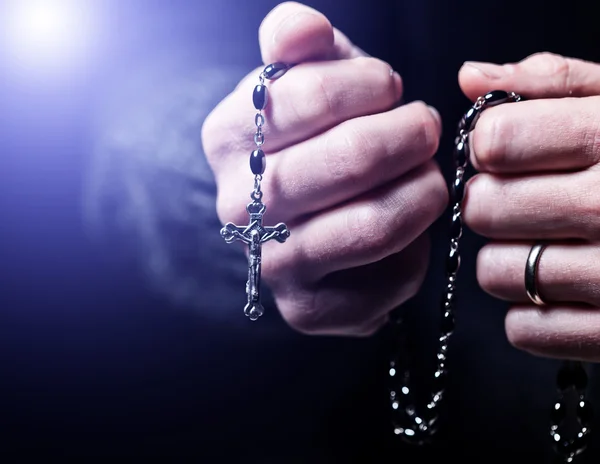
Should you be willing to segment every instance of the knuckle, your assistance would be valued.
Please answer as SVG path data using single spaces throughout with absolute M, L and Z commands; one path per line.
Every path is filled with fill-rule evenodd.
M 369 153 L 372 148 L 367 136 L 360 129 L 351 129 L 347 126 L 339 135 L 333 136 L 329 136 L 324 139 L 324 159 L 328 172 L 334 179 L 351 181 L 360 179 L 364 173 L 365 166 L 368 162 Z
M 290 292 L 289 282 L 293 283 L 298 281 L 298 268 L 299 260 L 293 243 L 286 243 L 291 246 L 283 247 L 276 243 L 265 243 L 263 253 L 265 257 L 261 262 L 261 274 L 266 283 L 271 287 L 274 293 Z
M 546 51 L 532 54 L 521 63 L 527 66 L 527 68 L 536 70 L 536 73 L 553 77 L 557 91 L 567 91 L 571 89 L 571 61 L 563 56 Z
M 440 168 L 435 161 L 429 160 L 427 163 L 419 167 L 415 172 L 415 181 L 417 178 L 419 182 L 419 186 L 415 191 L 415 202 L 411 208 L 418 215 L 414 219 L 425 221 L 429 225 L 439 217 L 444 211 L 448 205 L 449 199 L 449 194 L 448 187 Z
M 370 255 L 374 256 L 376 260 L 384 258 L 393 252 L 393 231 L 385 225 L 388 215 L 378 206 L 376 202 L 369 202 L 350 209 L 347 214 L 347 233 L 346 237 L 349 249 L 362 250 L 369 250 Z
M 472 155 L 479 169 L 493 171 L 500 167 L 506 163 L 507 146 L 507 142 L 513 138 L 513 126 L 510 118 L 505 116 L 503 112 L 497 110 L 500 108 L 492 108 L 489 112 L 485 112 L 478 121 L 477 126 L 473 132 Z
M 583 151 L 586 159 L 590 161 L 590 164 L 597 164 L 600 160 L 600 116 L 595 112 L 584 121 L 585 132 L 583 136 Z M 600 103 L 600 97 L 591 97 L 590 99 L 594 101 L 594 105 L 598 107 Z
M 377 102 L 377 106 L 381 108 L 388 108 L 396 102 L 402 92 L 402 88 L 398 89 L 391 73 L 392 68 L 389 63 L 375 57 L 361 56 L 353 59 L 353 62 L 357 68 L 357 74 L 365 77 L 362 79 L 363 87 L 367 90 L 370 100 Z
M 425 103 L 420 101 L 413 103 L 413 109 L 415 118 L 419 121 L 418 130 L 418 142 L 427 155 L 431 156 L 438 150 L 441 133 L 440 127 L 438 121 L 429 108 Z
M 389 72 L 390 66 L 380 59 L 374 57 L 366 56 L 359 56 L 352 60 L 361 73 L 369 72 L 370 73 L 372 72 L 374 77 L 377 76 L 381 76 L 382 79 L 380 83 L 383 83 L 386 75 L 389 76 Z
M 285 81 L 284 87 L 279 89 L 280 93 L 277 98 L 281 104 L 289 109 L 292 125 L 303 125 L 315 119 L 336 120 L 342 111 L 344 103 L 339 91 L 340 83 L 333 75 L 323 71 L 323 66 L 306 66 L 300 65 Z
M 435 218 L 439 217 L 445 210 L 449 202 L 449 191 L 444 177 L 439 166 L 434 162 L 430 162 L 430 174 L 433 177 L 428 196 L 431 200 L 432 204 L 432 211 L 434 214 Z
M 482 289 L 489 294 L 495 294 L 497 280 L 496 279 L 496 275 L 494 271 L 497 267 L 494 262 L 495 256 L 493 250 L 490 246 L 485 246 L 478 252 L 476 266 L 477 281 Z M 498 268 L 498 272 L 502 272 L 504 271 Z
M 294 83 L 298 87 L 297 91 L 292 93 L 303 96 L 295 100 L 295 106 L 299 115 L 306 117 L 321 117 L 326 116 L 332 120 L 336 120 L 342 115 L 344 103 L 343 93 L 339 93 L 340 82 L 332 75 L 323 71 L 321 67 L 310 68 L 312 72 L 308 79 L 309 85 L 299 79 Z M 302 106 L 299 102 L 303 102 Z
M 508 312 L 505 319 L 505 331 L 509 342 L 516 348 L 527 351 L 534 350 L 544 344 L 548 336 L 542 330 L 531 323 L 531 318 L 527 316 L 524 311 L 513 309 Z
M 293 292 L 293 296 L 289 296 L 292 292 L 287 291 L 287 294 L 276 294 L 276 299 L 279 310 L 285 322 L 293 329 L 300 333 L 310 335 L 319 333 L 322 329 L 323 325 L 321 321 L 323 311 L 319 311 L 315 302 L 318 290 L 310 289 L 309 291 Z
M 575 219 L 577 223 L 582 225 L 584 230 L 584 238 L 594 241 L 600 240 L 600 194 L 597 194 L 594 185 L 598 183 L 592 179 L 587 179 L 579 183 L 579 187 L 574 192 L 570 193 L 566 204 L 573 206 L 564 208 L 564 212 L 570 216 L 572 215 L 572 211 L 577 211 L 578 213 Z
M 467 226 L 475 232 L 484 236 L 489 236 L 493 229 L 493 219 L 492 215 L 494 208 L 490 208 L 490 205 L 499 205 L 494 202 L 495 195 L 491 184 L 491 180 L 489 176 L 484 174 L 477 174 L 468 180 L 465 188 L 466 192 L 463 210 L 463 218 Z
M 548 72 L 553 73 L 564 71 L 565 67 L 569 65 L 566 64 L 566 58 L 560 55 L 546 51 L 535 53 L 527 57 L 522 63 L 523 64 L 533 68 L 534 67 L 542 73 Z

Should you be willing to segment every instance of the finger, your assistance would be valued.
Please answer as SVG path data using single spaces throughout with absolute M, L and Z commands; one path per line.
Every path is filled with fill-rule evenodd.
M 491 90 L 498 89 L 515 92 L 528 99 L 547 98 L 578 97 L 600 95 L 600 65 L 590 62 L 549 53 L 540 53 L 529 56 L 521 62 L 502 65 L 478 62 L 465 62 L 459 72 L 459 83 L 462 90 L 469 98 L 473 100 Z
M 294 2 L 284 2 L 275 7 L 264 19 L 259 29 L 259 40 L 263 62 L 266 64 L 278 61 L 293 64 L 316 59 L 340 59 L 361 56 L 361 50 L 355 47 L 347 37 L 335 29 L 327 18 L 321 13 L 314 9 L 302 4 Z
M 313 282 L 318 281 L 326 275 L 340 270 L 357 267 L 376 262 L 403 249 L 425 231 L 444 210 L 448 199 L 447 187 L 437 165 L 432 160 L 397 180 L 346 203 L 312 216 L 297 224 L 292 224 L 288 247 L 265 247 L 264 253 L 265 257 L 263 271 L 265 275 L 273 277 L 290 274 L 292 268 L 293 273 Z
M 388 313 L 415 295 L 422 284 L 426 274 L 429 252 L 429 239 L 425 233 L 401 251 L 372 264 L 338 272 L 327 276 L 316 284 L 304 289 L 301 296 L 294 292 L 284 291 L 278 293 L 277 304 L 284 318 L 291 327 L 305 334 L 318 335 L 368 336 L 373 334 L 388 321 Z
M 598 163 L 600 156 L 600 96 L 577 99 L 549 99 L 521 102 L 517 104 L 498 106 L 483 112 L 472 135 L 471 159 L 475 167 L 480 171 L 500 173 L 515 173 L 583 169 Z
M 270 102 L 265 111 L 266 124 L 264 128 L 265 140 L 264 151 L 271 153 L 311 137 L 345 120 L 391 109 L 402 95 L 402 81 L 397 73 L 390 73 L 389 64 L 374 58 L 356 58 L 349 60 L 302 64 L 293 68 L 281 79 L 269 85 Z M 234 154 L 247 153 L 256 148 L 253 141 L 255 114 L 251 101 L 252 90 L 258 78 L 249 80 L 222 101 L 205 120 L 202 131 L 204 149 L 211 162 L 218 163 Z
M 596 175 L 596 171 L 583 171 L 575 173 L 547 174 L 528 177 L 507 178 L 484 173 L 474 176 L 467 184 L 464 208 L 464 218 L 467 225 L 478 234 L 495 239 L 581 239 L 593 241 L 600 239 L 600 209 Z
M 595 308 L 585 308 L 566 306 L 541 307 L 528 305 L 511 308 L 507 314 L 505 321 L 505 327 L 508 339 L 513 346 L 536 355 L 546 357 L 596 362 L 600 360 L 600 311 Z
M 550 243 L 544 250 L 540 258 L 537 275 L 539 293 L 544 301 L 551 304 L 568 302 L 588 304 L 600 308 L 600 245 L 584 243 Z M 488 293 L 500 299 L 520 303 L 530 303 L 525 288 L 525 265 L 533 243 L 491 243 L 480 250 L 477 261 L 477 276 L 480 286 Z
M 278 221 L 287 221 L 301 215 L 318 211 L 348 200 L 401 176 L 432 158 L 437 149 L 441 130 L 439 116 L 422 102 L 409 104 L 390 111 L 347 121 L 320 135 L 276 153 L 269 160 L 269 173 L 262 185 L 265 197 L 269 199 L 269 213 Z M 243 205 L 247 200 L 247 192 L 239 187 L 239 178 L 248 176 L 246 163 L 238 165 L 239 175 L 223 176 L 221 194 L 228 197 L 219 200 L 219 212 L 225 217 L 234 218 L 243 213 Z M 233 209 L 228 211 L 221 208 L 221 201 Z

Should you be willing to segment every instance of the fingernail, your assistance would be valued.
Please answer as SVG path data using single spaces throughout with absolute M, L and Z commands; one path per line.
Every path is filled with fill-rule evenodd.
M 438 128 L 438 129 L 441 133 L 442 125 L 442 120 L 440 115 L 438 111 L 433 107 L 428 105 L 427 107 L 431 113 L 434 117 L 436 121 Z
M 273 34 L 272 39 L 272 43 L 275 44 L 278 42 L 282 32 L 286 33 L 285 32 L 300 22 L 308 18 L 313 18 L 318 15 L 312 13 L 304 12 L 299 12 L 294 14 L 293 14 L 282 21 Z
M 472 68 L 476 70 L 488 78 L 499 78 L 505 75 L 505 71 L 503 66 L 495 64 L 483 62 L 471 61 L 467 61 L 462 65 Z

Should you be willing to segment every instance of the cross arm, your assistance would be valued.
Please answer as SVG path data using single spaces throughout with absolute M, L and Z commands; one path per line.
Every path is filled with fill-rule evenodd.
M 227 243 L 231 243 L 236 239 L 241 241 L 249 245 L 252 239 L 244 233 L 247 227 L 248 226 L 237 226 L 232 223 L 228 223 L 221 229 L 220 233 L 221 235 Z
M 290 235 L 289 229 L 287 227 L 284 223 L 280 223 L 276 225 L 271 227 L 264 227 L 266 233 L 261 237 L 261 244 L 269 240 L 274 239 L 281 243 L 285 242 Z

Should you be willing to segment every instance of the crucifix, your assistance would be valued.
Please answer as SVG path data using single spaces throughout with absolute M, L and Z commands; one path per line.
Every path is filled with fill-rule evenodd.
M 266 207 L 260 200 L 256 200 L 247 205 L 246 209 L 250 217 L 248 226 L 237 226 L 232 223 L 228 223 L 221 229 L 220 234 L 228 244 L 238 240 L 248 245 L 249 249 L 248 264 L 248 279 L 246 285 L 247 303 L 244 309 L 244 314 L 254 321 L 258 319 L 263 313 L 264 309 L 260 302 L 260 289 L 261 267 L 262 244 L 272 239 L 282 243 L 289 237 L 290 233 L 286 225 L 282 223 L 272 226 L 263 226 L 262 222 Z

